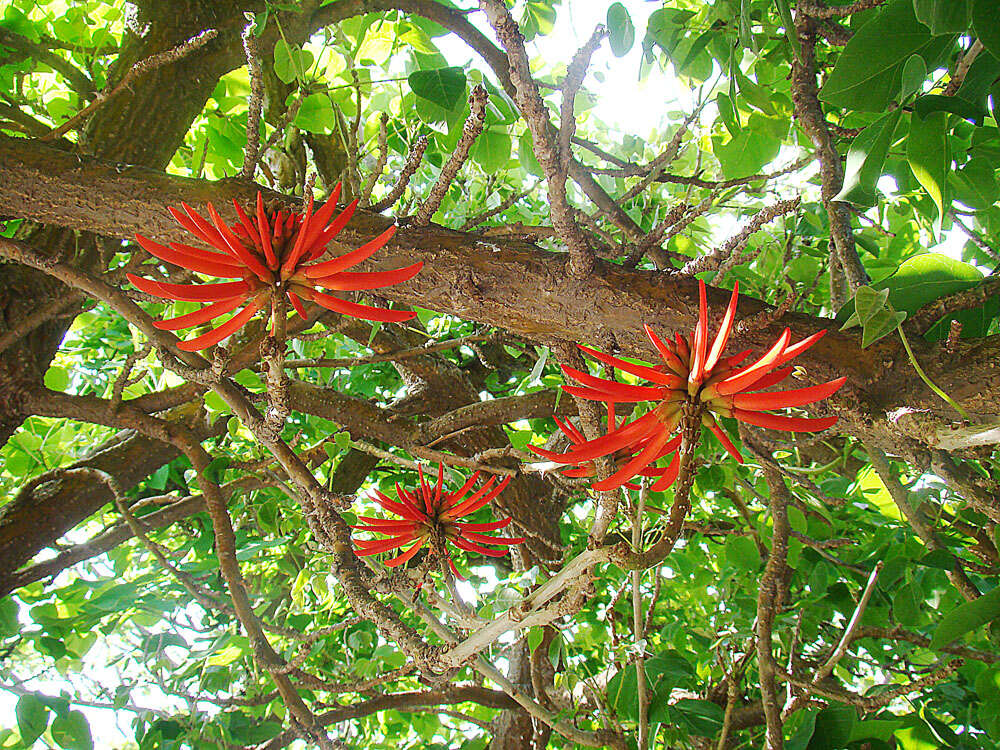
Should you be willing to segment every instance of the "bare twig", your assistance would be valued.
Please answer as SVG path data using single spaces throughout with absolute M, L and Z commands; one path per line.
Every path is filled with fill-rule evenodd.
M 762 702 L 766 723 L 766 750 L 781 750 L 784 746 L 782 717 L 776 679 L 776 668 L 772 646 L 774 619 L 785 598 L 785 581 L 788 573 L 786 561 L 790 528 L 787 513 L 789 494 L 782 478 L 774 468 L 766 464 L 762 468 L 770 493 L 770 507 L 773 529 L 771 549 L 761 581 L 757 604 L 756 640 Z
M 796 7 L 800 13 L 819 19 L 841 18 L 883 5 L 887 0 L 857 0 L 847 5 L 841 5 L 830 7 L 814 2 L 800 2 Z
M 412 176 L 419 167 L 429 142 L 426 136 L 419 136 L 413 145 L 398 179 L 390 192 L 382 200 L 370 206 L 373 212 L 380 212 L 395 204 L 403 194 Z
M 797 197 L 791 200 L 780 201 L 759 211 L 742 230 L 710 253 L 687 263 L 680 272 L 690 275 L 711 271 L 716 271 L 721 274 L 735 263 L 746 246 L 750 237 L 776 218 L 795 211 L 801 203 L 801 199 Z
M 481 134 L 485 120 L 485 109 L 489 98 L 484 86 L 476 85 L 469 96 L 470 114 L 463 127 L 462 134 L 452 153 L 427 197 L 413 217 L 413 223 L 417 226 L 426 226 L 439 207 L 457 173 L 466 160 L 477 137 Z
M 570 250 L 570 273 L 578 277 L 588 275 L 593 268 L 594 258 L 583 234 L 572 215 L 566 193 L 566 173 L 562 170 L 558 137 L 549 119 L 548 111 L 541 97 L 537 84 L 532 76 L 522 34 L 502 0 L 480 0 L 480 7 L 507 53 L 510 69 L 510 78 L 516 90 L 515 100 L 531 132 L 535 153 L 546 177 L 552 224 Z M 584 73 L 589 55 L 584 50 Z M 601 40 L 599 36 L 593 47 Z M 570 131 L 567 141 L 573 136 Z
M 789 716 L 800 708 L 808 699 L 810 692 L 832 674 L 834 668 L 845 655 L 854 637 L 853 635 L 858 626 L 874 590 L 879 574 L 884 566 L 880 560 L 872 570 L 861 596 L 839 642 L 825 662 L 816 671 L 810 684 L 805 691 L 794 697 L 791 702 L 787 703 L 781 713 L 782 718 Z
M 91 103 L 65 122 L 39 139 L 43 141 L 55 140 L 71 130 L 75 129 L 102 104 L 131 85 L 134 80 L 143 74 L 178 60 L 203 46 L 216 37 L 219 32 L 215 29 L 208 29 L 169 50 L 152 55 L 136 63 L 131 67 L 118 84 L 109 90 L 107 88 L 97 93 Z
M 359 197 L 361 207 L 369 207 L 371 203 L 371 194 L 375 185 L 385 168 L 388 158 L 388 137 L 387 132 L 388 114 L 384 112 L 379 116 L 378 147 L 378 156 L 375 164 L 361 188 Z
M 254 23 L 252 19 L 243 30 L 242 39 L 247 62 L 247 67 L 251 90 L 248 102 L 247 127 L 247 139 L 244 151 L 244 159 L 239 177 L 248 181 L 253 179 L 259 157 L 260 145 L 260 124 L 263 101 L 263 82 L 257 38 L 254 34 Z

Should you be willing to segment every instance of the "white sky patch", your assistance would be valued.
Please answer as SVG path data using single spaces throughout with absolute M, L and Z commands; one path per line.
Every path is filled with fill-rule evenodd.
M 645 78 L 640 80 L 639 71 L 642 54 L 642 41 L 649 16 L 661 6 L 642 0 L 622 0 L 630 15 L 635 28 L 635 41 L 630 51 L 622 58 L 615 58 L 606 39 L 593 57 L 583 88 L 597 101 L 590 111 L 614 131 L 648 137 L 667 121 L 666 114 L 672 110 L 688 110 L 693 93 L 676 79 L 671 70 L 664 70 L 657 64 L 647 67 Z M 529 59 L 542 61 L 547 69 L 559 65 L 568 65 L 577 51 L 589 38 L 598 24 L 605 24 L 608 3 L 567 0 L 557 8 L 557 16 L 552 32 L 526 43 Z M 489 67 L 458 37 L 451 35 L 433 40 L 452 65 L 469 64 L 485 72 Z M 468 20 L 495 42 L 495 37 L 484 16 L 478 12 L 470 15 Z M 515 19 L 520 15 L 515 8 Z

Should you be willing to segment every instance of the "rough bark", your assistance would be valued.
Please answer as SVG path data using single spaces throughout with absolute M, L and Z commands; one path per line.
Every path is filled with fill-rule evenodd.
M 366 270 L 397 267 L 421 258 L 427 265 L 412 281 L 381 290 L 379 294 L 401 303 L 415 304 L 502 328 L 546 344 L 563 340 L 614 343 L 624 354 L 650 358 L 656 356 L 641 326 L 648 321 L 663 333 L 691 330 L 696 322 L 697 282 L 691 278 L 646 271 L 635 271 L 599 261 L 591 277 L 573 281 L 566 272 L 566 257 L 525 243 L 478 236 L 434 226 L 408 227 L 404 225 L 392 244 L 365 265 Z M 123 170 L 14 139 L 1 138 L 0 143 L 0 201 L 10 214 L 117 237 L 130 237 L 138 230 L 160 241 L 190 241 L 188 234 L 168 216 L 166 208 L 184 201 L 199 206 L 211 199 L 225 216 L 230 197 L 249 202 L 258 188 L 226 180 L 214 183 L 177 177 L 134 166 Z M 862 350 L 859 333 L 832 331 L 797 360 L 814 383 L 846 374 L 849 384 L 828 401 L 842 417 L 870 421 L 899 408 L 926 410 L 950 420 L 948 408 L 921 383 L 895 338 L 890 337 Z M 973 415 L 1000 415 L 1000 393 L 995 375 L 1000 336 L 963 343 L 961 365 L 932 345 L 914 341 L 915 355 L 946 392 L 965 394 L 963 404 Z M 788 313 L 777 323 L 743 337 L 740 346 L 769 347 L 784 325 L 791 327 L 794 341 L 831 326 L 831 320 Z M 355 246 L 383 230 L 388 220 L 378 215 L 359 211 L 343 234 L 346 245 Z M 766 306 L 745 296 L 740 302 L 738 317 L 751 316 Z M 727 293 L 709 289 L 709 304 L 717 310 L 725 306 Z M 291 199 L 271 193 L 268 197 L 297 207 Z
M 16 570 L 43 548 L 57 541 L 60 537 L 113 499 L 106 485 L 77 475 L 66 477 L 59 470 L 43 475 L 22 489 L 14 499 L 0 510 L 0 597 L 5 596 L 16 584 L 13 577 Z M 131 487 L 180 453 L 174 448 L 129 431 L 124 431 L 88 457 L 73 464 L 70 468 L 92 468 L 117 475 L 122 486 Z M 39 511 L 43 506 L 47 512 Z

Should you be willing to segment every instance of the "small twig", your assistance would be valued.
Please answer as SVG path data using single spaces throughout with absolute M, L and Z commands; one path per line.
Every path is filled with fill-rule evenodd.
M 649 697 L 645 671 L 645 645 L 644 634 L 646 627 L 643 621 L 641 587 L 642 571 L 637 569 L 631 572 L 633 616 L 633 640 L 635 652 L 635 667 L 637 679 L 638 711 L 639 720 L 638 724 L 637 743 L 638 750 L 649 750 Z M 649 490 L 649 479 L 643 477 L 635 507 L 632 529 L 632 547 L 635 552 L 640 552 L 642 537 L 642 523 L 646 501 Z
M 371 211 L 378 213 L 395 204 L 398 199 L 402 196 L 411 178 L 418 168 L 421 162 L 429 142 L 426 136 L 419 136 L 413 145 L 398 179 L 390 192 L 379 202 L 371 205 Z
M 973 243 L 994 260 L 1000 262 L 1000 249 L 996 248 L 987 241 L 983 235 L 963 222 L 959 215 L 953 209 L 950 214 L 955 224 L 964 231 Z
M 257 39 L 254 33 L 254 21 L 250 20 L 242 32 L 242 37 L 251 89 L 248 103 L 247 126 L 247 139 L 244 151 L 243 163 L 239 177 L 245 180 L 253 180 L 259 158 L 260 144 L 260 124 L 263 101 L 263 80 Z
M 517 192 L 513 193 L 505 199 L 496 207 L 476 215 L 470 218 L 460 227 L 460 231 L 467 232 L 486 221 L 502 213 L 527 196 L 537 187 L 537 184 L 521 192 Z
M 942 92 L 943 96 L 954 96 L 962 85 L 973 63 L 984 48 L 980 40 L 976 39 L 972 44 L 967 52 L 961 58 L 956 66 L 955 72 Z
M 820 19 L 840 18 L 874 8 L 884 4 L 887 0 L 858 0 L 848 5 L 844 5 L 829 7 L 822 5 L 817 5 L 807 2 L 799 2 L 797 6 L 798 12 Z
M 582 85 L 593 54 L 609 34 L 609 30 L 603 25 L 599 24 L 585 44 L 577 51 L 569 65 L 561 87 L 562 99 L 560 110 L 560 122 L 558 138 L 559 173 L 564 181 L 568 173 L 571 156 L 571 141 L 576 131 L 575 108 L 575 98 Z
M 84 298 L 83 294 L 76 290 L 69 290 L 58 297 L 41 306 L 37 307 L 29 314 L 10 325 L 7 330 L 0 334 L 0 352 L 2 352 L 18 341 L 49 320 L 59 316 L 78 305 Z
M 984 304 L 991 298 L 1000 294 L 1000 277 L 991 276 L 986 278 L 977 286 L 936 299 L 920 308 L 906 320 L 906 325 L 913 329 L 917 334 L 922 335 L 928 331 L 937 321 L 953 313 L 964 310 L 976 308 Z
M 681 274 L 692 275 L 708 271 L 724 272 L 736 261 L 748 242 L 750 237 L 776 218 L 795 211 L 801 203 L 801 198 L 797 197 L 791 200 L 782 201 L 766 207 L 756 214 L 741 231 L 729 239 L 711 253 L 691 261 L 681 269 Z
M 788 541 L 790 529 L 787 512 L 789 494 L 782 478 L 772 466 L 764 464 L 763 473 L 770 492 L 770 507 L 773 529 L 771 549 L 761 581 L 757 602 L 756 640 L 760 686 L 766 725 L 766 750 L 781 750 L 784 746 L 782 717 L 776 681 L 776 667 L 772 643 L 774 622 L 777 613 L 785 601 L 788 570 L 787 563 Z
M 122 401 L 124 390 L 127 386 L 132 385 L 140 380 L 146 375 L 142 373 L 135 377 L 131 377 L 131 371 L 136 363 L 141 359 L 148 355 L 151 350 L 151 345 L 147 343 L 144 347 L 128 355 L 120 373 L 113 385 L 112 393 L 110 401 L 113 409 L 117 409 Z
M 464 124 L 462 134 L 451 155 L 443 167 L 439 176 L 427 197 L 413 217 L 413 223 L 417 226 L 426 226 L 438 208 L 461 167 L 465 162 L 475 141 L 482 132 L 485 121 L 485 111 L 488 100 L 488 94 L 483 86 L 476 85 L 469 96 L 470 114 Z
M 378 156 L 375 164 L 361 188 L 359 197 L 361 207 L 369 207 L 371 203 L 370 198 L 375 185 L 385 168 L 388 157 L 387 132 L 388 113 L 382 112 L 379 118 L 378 145 Z
M 473 343 L 487 341 L 493 338 L 494 334 L 484 334 L 471 335 L 443 341 L 431 342 L 422 346 L 387 353 L 355 358 L 326 358 L 289 360 L 285 361 L 285 367 L 290 368 L 316 367 L 321 368 L 355 367 L 360 365 L 404 360 L 410 358 L 461 347 Z M 323 337 L 328 336 L 327 332 L 323 332 Z
M 208 29 L 169 50 L 152 55 L 134 64 L 116 86 L 109 90 L 106 88 L 98 93 L 90 104 L 61 125 L 53 129 L 38 140 L 45 141 L 55 140 L 71 130 L 76 129 L 94 110 L 129 86 L 138 76 L 178 60 L 206 44 L 220 33 L 215 29 Z
M 854 632 L 858 626 L 874 590 L 879 575 L 883 566 L 883 562 L 879 561 L 872 570 L 861 596 L 839 642 L 822 666 L 816 670 L 810 685 L 801 693 L 787 703 L 781 713 L 782 718 L 788 717 L 800 708 L 808 699 L 810 692 L 832 674 L 834 668 L 846 654 L 854 637 Z

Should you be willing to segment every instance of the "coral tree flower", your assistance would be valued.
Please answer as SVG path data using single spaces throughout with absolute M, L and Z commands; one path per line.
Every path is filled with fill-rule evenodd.
M 564 422 L 557 417 L 553 417 L 556 424 L 573 446 L 580 446 L 587 442 L 586 437 L 568 420 Z M 562 475 L 574 478 L 593 477 L 596 473 L 596 465 L 592 459 L 563 470 Z M 562 463 L 563 454 L 529 445 L 528 447 L 532 452 L 557 464 Z M 607 420 L 609 433 L 624 425 L 624 418 L 618 423 L 613 402 L 607 404 Z M 650 465 L 638 470 L 637 475 L 647 477 L 661 477 L 668 472 L 669 468 L 660 468 Z M 612 459 L 616 468 L 620 467 L 631 458 L 635 451 L 619 450 L 612 453 Z M 665 444 L 654 461 L 675 451 L 680 443 L 680 439 L 676 438 Z M 631 490 L 640 490 L 640 485 L 626 481 L 623 486 Z
M 333 219 L 341 189 L 340 183 L 315 214 L 311 197 L 305 214 L 267 211 L 259 191 L 253 218 L 233 199 L 239 222 L 230 226 L 224 222 L 211 202 L 206 205 L 211 222 L 182 202 L 182 210 L 168 208 L 175 220 L 213 250 L 172 242 L 167 247 L 137 233 L 136 239 L 153 257 L 196 273 L 237 280 L 217 283 L 177 284 L 146 279 L 130 273 L 126 277 L 141 291 L 165 299 L 210 303 L 197 311 L 154 323 L 159 329 L 176 330 L 203 324 L 238 309 L 233 317 L 210 331 L 178 345 L 181 350 L 196 351 L 210 347 L 238 330 L 263 308 L 285 295 L 299 315 L 305 318 L 304 299 L 341 314 L 373 321 L 399 322 L 411 319 L 415 312 L 383 309 L 355 303 L 317 290 L 317 286 L 336 291 L 368 290 L 400 283 L 413 277 L 422 268 L 422 262 L 398 269 L 379 272 L 353 272 L 346 270 L 373 255 L 388 242 L 397 229 L 392 227 L 355 250 L 325 262 L 314 263 L 351 218 L 359 202 L 355 200 Z
M 397 501 L 378 491 L 371 498 L 387 511 L 401 517 L 397 520 L 363 516 L 358 517 L 364 522 L 352 528 L 386 535 L 385 539 L 367 540 L 355 540 L 357 556 L 366 556 L 396 550 L 411 544 L 404 552 L 386 561 L 387 566 L 396 567 L 408 561 L 427 543 L 441 550 L 454 574 L 460 577 L 446 548 L 445 541 L 465 551 L 492 557 L 501 557 L 508 553 L 507 549 L 493 549 L 483 545 L 508 546 L 524 543 L 524 537 L 511 538 L 495 536 L 484 533 L 505 528 L 513 521 L 511 517 L 498 521 L 479 523 L 462 522 L 458 520 L 487 505 L 499 495 L 511 480 L 507 477 L 494 487 L 497 477 L 492 477 L 478 490 L 468 497 L 479 476 L 476 471 L 461 488 L 451 493 L 443 488 L 443 464 L 439 464 L 437 481 L 434 487 L 426 482 L 422 467 L 418 467 L 419 489 L 409 493 L 396 484 Z
M 597 491 L 616 489 L 635 476 L 646 472 L 658 458 L 680 447 L 680 437 L 674 435 L 686 406 L 699 411 L 702 424 L 710 429 L 730 455 L 742 464 L 743 457 L 715 418 L 719 416 L 734 418 L 744 423 L 777 430 L 811 432 L 824 430 L 836 423 L 837 417 L 810 418 L 771 414 L 772 410 L 806 405 L 827 398 L 842 386 L 847 378 L 798 389 L 761 392 L 784 381 L 795 368 L 781 367 L 817 342 L 826 333 L 824 329 L 792 345 L 787 327 L 773 346 L 749 365 L 740 366 L 751 353 L 749 349 L 727 357 L 721 357 L 732 332 L 738 296 L 737 283 L 714 340 L 709 335 L 705 282 L 699 281 L 699 319 L 694 331 L 687 339 L 678 333 L 674 341 L 663 340 L 647 325 L 645 330 L 664 363 L 660 365 L 635 364 L 583 346 L 579 347 L 598 361 L 647 380 L 652 385 L 633 385 L 596 377 L 564 365 L 563 373 L 581 385 L 563 385 L 565 392 L 587 399 L 615 403 L 656 402 L 649 412 L 629 423 L 613 426 L 605 436 L 588 441 L 576 441 L 566 454 L 553 454 L 552 460 L 578 466 L 602 456 L 618 456 L 617 469 L 609 478 L 592 485 Z M 666 490 L 675 480 L 679 471 L 679 454 L 675 453 L 668 468 L 650 488 L 657 491 Z M 630 457 L 622 463 L 620 456 Z

